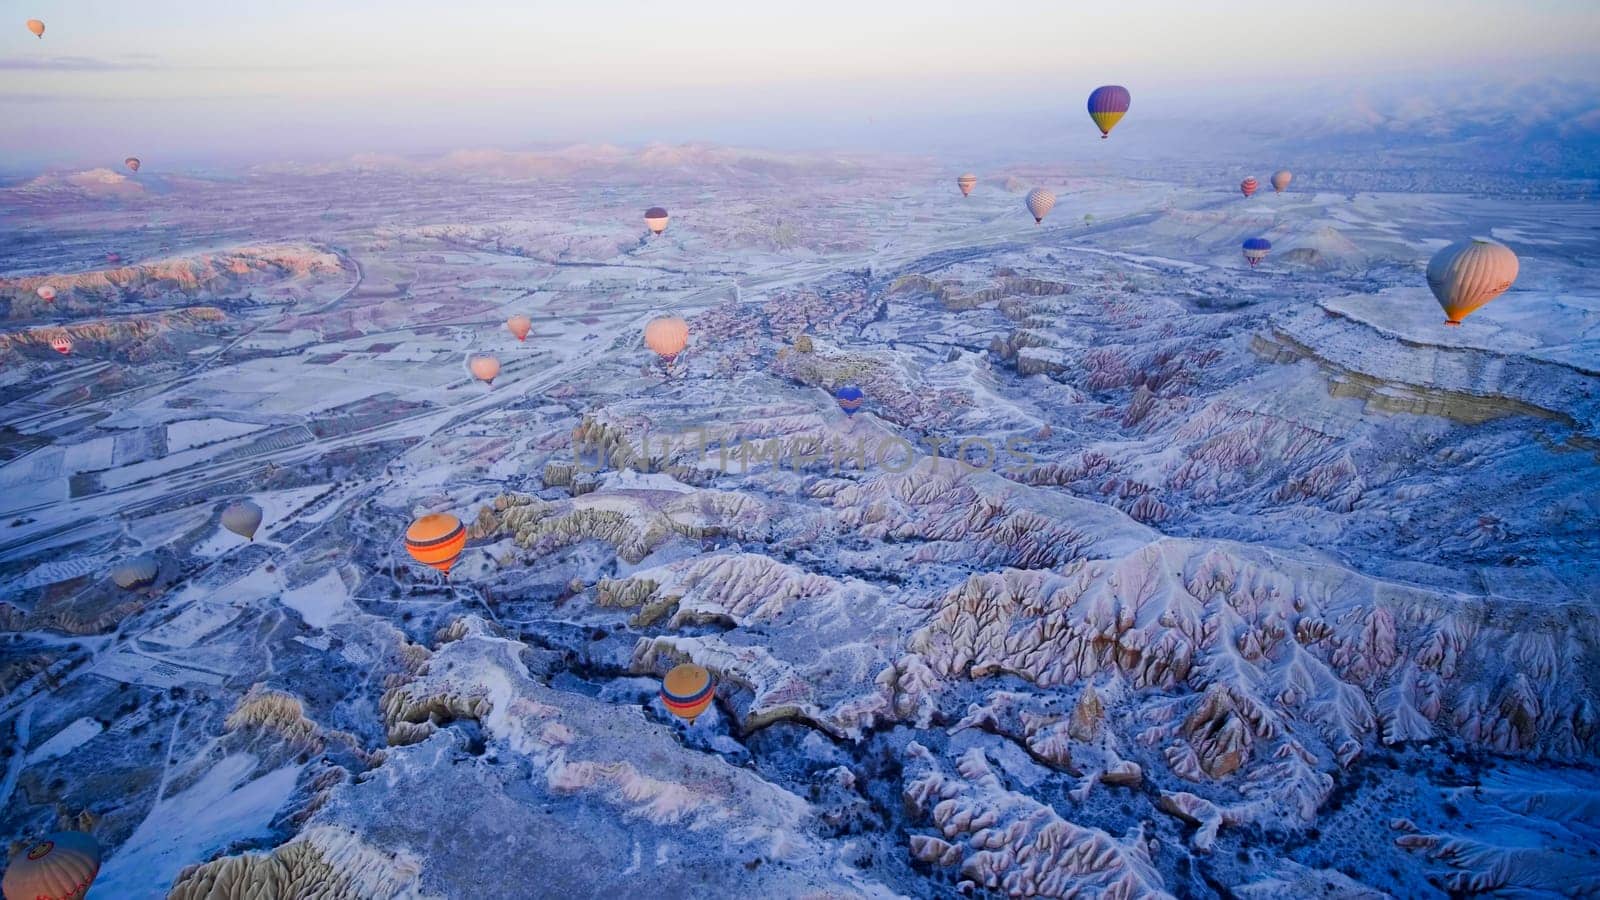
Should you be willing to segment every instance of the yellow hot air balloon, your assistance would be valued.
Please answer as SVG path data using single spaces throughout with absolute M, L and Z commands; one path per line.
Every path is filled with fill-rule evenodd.
M 645 212 L 645 221 L 650 231 L 656 235 L 662 234 L 668 226 L 669 216 L 667 210 L 661 207 L 652 207 Z
M 969 173 L 958 176 L 957 182 L 958 187 L 964 197 L 969 196 L 977 183 L 978 180 L 976 175 Z
M 419 517 L 408 527 L 404 540 L 407 550 L 414 559 L 447 575 L 464 548 L 467 539 L 466 530 L 458 518 L 448 513 L 434 513 Z
M 264 514 L 261 507 L 249 500 L 241 500 L 228 505 L 221 514 L 221 523 L 228 530 L 252 541 L 263 520 Z
M 41 20 L 35 19 L 29 19 L 26 23 L 27 29 L 38 38 L 42 39 L 45 29 L 45 25 Z
M 497 358 L 491 355 L 476 355 L 469 361 L 469 368 L 472 375 L 479 380 L 483 381 L 491 386 L 494 379 L 500 372 L 500 364 Z
M 667 709 L 675 715 L 686 720 L 691 724 L 710 707 L 714 699 L 714 682 L 709 672 L 701 666 L 687 663 L 674 667 L 663 679 L 660 696 Z
M 664 315 L 654 319 L 644 328 L 644 341 L 647 347 L 655 352 L 669 364 L 687 347 L 688 327 L 684 319 L 675 315 Z
M 93 836 L 80 832 L 56 832 L 48 835 L 11 857 L 0 887 L 7 900 L 82 900 L 99 872 L 101 861 L 101 848 Z
M 1501 244 L 1481 239 L 1473 239 L 1452 244 L 1438 251 L 1430 260 L 1426 273 L 1427 283 L 1447 316 L 1446 325 L 1459 326 L 1464 318 L 1498 297 L 1509 289 L 1519 274 L 1519 260 L 1511 249 Z
M 47 285 L 41 285 L 36 289 L 36 293 L 39 298 L 46 302 L 53 302 L 57 296 L 57 291 L 53 286 Z
M 511 317 L 507 320 L 507 327 L 512 334 L 516 337 L 518 341 L 524 341 L 530 332 L 532 324 L 531 319 L 525 315 L 518 314 Z
M 136 174 L 139 171 L 141 164 L 140 160 L 135 157 L 129 157 L 125 159 L 125 166 Z
M 1286 189 L 1292 180 L 1293 176 L 1289 170 L 1285 169 L 1280 169 L 1271 176 L 1271 183 L 1274 189 L 1275 193 L 1281 193 Z

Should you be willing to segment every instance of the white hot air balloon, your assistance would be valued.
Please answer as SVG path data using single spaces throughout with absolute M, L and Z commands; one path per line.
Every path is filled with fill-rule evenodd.
M 1037 223 L 1041 223 L 1043 218 L 1050 212 L 1056 202 L 1056 196 L 1050 191 L 1040 188 L 1035 188 L 1029 192 L 1026 198 L 1026 205 L 1029 211 L 1034 217 Z
M 36 290 L 36 295 L 45 302 L 53 302 L 58 296 L 57 290 L 53 286 L 47 285 L 40 285 Z
M 262 508 L 250 500 L 240 500 L 231 504 L 224 509 L 221 515 L 221 522 L 227 530 L 253 541 L 254 536 L 263 520 L 264 514 Z
M 1447 316 L 1446 325 L 1457 326 L 1469 315 L 1506 292 L 1519 274 L 1519 260 L 1511 248 L 1481 238 L 1454 243 L 1438 251 L 1430 260 L 1426 273 L 1427 283 Z

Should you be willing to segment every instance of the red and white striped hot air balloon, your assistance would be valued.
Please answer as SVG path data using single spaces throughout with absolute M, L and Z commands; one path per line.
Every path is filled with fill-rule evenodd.
M 73 348 L 73 343 L 68 335 L 58 335 L 51 340 L 51 345 L 52 349 L 61 354 L 66 355 L 70 354 Z
M 1240 183 L 1240 190 L 1244 197 L 1249 198 L 1258 190 L 1258 182 L 1256 178 L 1252 177 L 1247 177 Z

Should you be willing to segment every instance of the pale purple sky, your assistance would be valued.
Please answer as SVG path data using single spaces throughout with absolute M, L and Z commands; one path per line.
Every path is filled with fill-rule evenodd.
M 1250 98 L 1291 105 L 1298 91 L 1312 101 L 1394 102 L 1398 92 L 1454 79 L 1525 79 L 1548 72 L 1593 80 L 1600 71 L 1600 19 L 1591 0 L 1345 0 L 1341 2 L 1123 2 L 1086 6 L 1057 0 L 952 3 L 902 0 L 812 0 L 780 6 L 751 0 L 553 0 L 531 3 L 389 0 L 142 0 L 26 0 L 0 34 L 0 155 L 7 171 L 88 164 L 133 153 L 177 167 L 385 151 L 408 153 L 570 141 L 709 140 L 756 145 L 906 150 L 1002 126 L 1024 143 L 1033 122 L 1041 129 L 1088 128 L 1083 95 L 1100 82 L 1125 83 L 1135 96 L 1127 134 L 1158 116 L 1271 116 Z M 22 24 L 31 15 L 47 22 L 46 38 L 36 41 Z

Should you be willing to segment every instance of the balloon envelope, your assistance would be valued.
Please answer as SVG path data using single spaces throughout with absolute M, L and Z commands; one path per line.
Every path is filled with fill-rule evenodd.
M 835 396 L 838 404 L 848 417 L 852 417 L 861 407 L 864 401 L 864 395 L 860 388 L 854 385 L 848 385 L 837 389 Z
M 507 326 L 511 333 L 520 341 L 524 341 L 530 332 L 532 323 L 530 317 L 521 314 L 510 317 L 507 321 Z
M 57 290 L 53 287 L 49 285 L 41 285 L 36 289 L 36 293 L 39 298 L 46 302 L 53 302 L 57 296 Z
M 1519 260 L 1511 249 L 1499 243 L 1478 239 L 1452 243 L 1438 252 L 1430 259 L 1426 274 L 1429 286 L 1447 316 L 1446 325 L 1460 325 L 1465 317 L 1500 296 L 1512 285 L 1519 273 Z
M 0 889 L 8 900 L 15 898 L 58 900 L 76 900 L 83 897 L 96 878 L 101 865 L 101 848 L 91 835 L 79 832 L 58 832 L 50 834 L 10 858 Z
M 464 548 L 466 541 L 466 530 L 458 518 L 448 513 L 433 513 L 417 518 L 407 529 L 404 540 L 407 550 L 414 559 L 447 575 Z
M 707 670 L 697 665 L 686 663 L 675 667 L 664 676 L 660 696 L 668 710 L 691 723 L 708 709 L 714 698 L 714 682 Z
M 974 188 L 978 180 L 974 174 L 968 173 L 960 176 L 957 180 L 958 187 L 963 196 L 969 196 Z
M 1107 138 L 1110 132 L 1128 111 L 1131 105 L 1131 96 L 1127 88 L 1117 85 L 1107 85 L 1096 88 L 1089 96 L 1087 105 L 1089 114 L 1101 132 L 1103 139 Z
M 249 499 L 233 502 L 222 511 L 221 520 L 223 526 L 232 532 L 251 540 L 263 521 L 263 509 Z
M 1253 177 L 1247 177 L 1240 183 L 1240 189 L 1243 195 L 1247 198 L 1253 195 L 1258 190 L 1258 181 Z
M 71 353 L 74 345 L 70 338 L 65 336 L 57 336 L 51 340 L 51 347 L 57 352 L 64 355 Z
M 660 207 L 652 207 L 645 212 L 645 221 L 650 231 L 658 235 L 664 232 L 669 222 L 668 211 Z
M 38 38 L 42 38 L 45 31 L 45 25 L 41 20 L 35 19 L 29 19 L 26 23 L 27 29 Z
M 1292 180 L 1293 176 L 1289 170 L 1283 169 L 1274 173 L 1271 178 L 1271 183 L 1275 192 L 1281 193 L 1285 190 Z
M 1052 192 L 1041 188 L 1035 188 L 1028 193 L 1025 203 L 1028 209 L 1038 224 L 1048 214 L 1055 204 L 1056 198 Z
M 1271 243 L 1267 239 L 1256 237 L 1245 240 L 1242 245 L 1243 254 L 1253 267 L 1268 255 L 1271 249 Z
M 469 363 L 469 370 L 474 377 L 492 385 L 492 381 L 500 373 L 500 364 L 497 358 L 491 355 L 479 355 L 472 358 Z
M 133 590 L 149 586 L 154 582 L 159 571 L 159 566 L 154 557 L 144 554 L 125 560 L 112 568 L 110 574 L 113 581 L 120 587 L 127 590 Z
M 132 171 L 136 173 L 138 172 L 141 164 L 139 159 L 135 157 L 129 157 L 125 159 L 125 165 Z
M 680 353 L 686 348 L 688 336 L 688 325 L 682 318 L 674 315 L 659 316 L 647 324 L 644 331 L 644 341 L 647 347 L 655 352 L 670 363 Z

